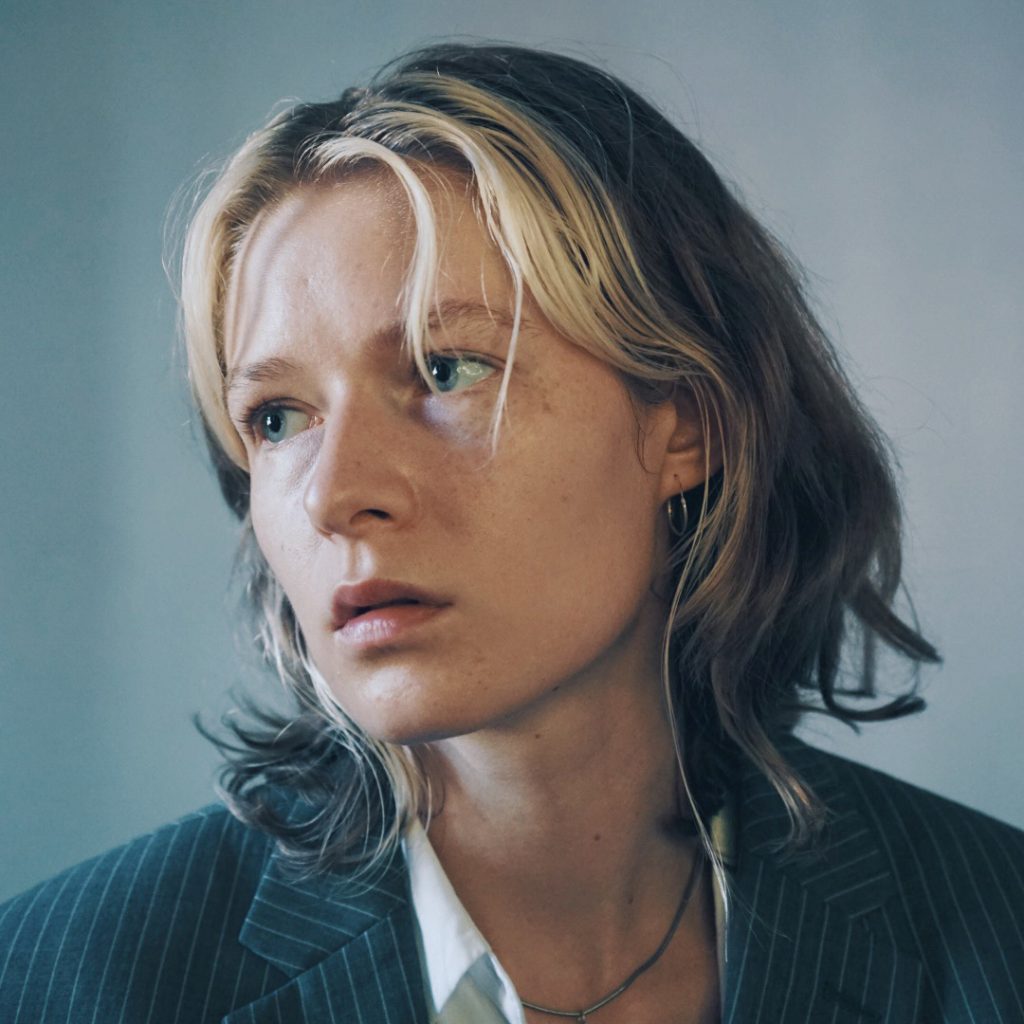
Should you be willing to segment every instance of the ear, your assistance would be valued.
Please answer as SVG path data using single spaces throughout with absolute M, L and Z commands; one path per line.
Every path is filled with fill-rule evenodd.
M 674 495 L 703 485 L 707 479 L 722 467 L 722 449 L 719 424 L 707 407 L 703 407 L 690 389 L 676 386 L 671 397 L 652 409 L 656 425 L 650 438 L 657 446 L 657 451 L 650 453 L 658 459 L 648 465 L 658 466 L 660 502 L 664 502 Z

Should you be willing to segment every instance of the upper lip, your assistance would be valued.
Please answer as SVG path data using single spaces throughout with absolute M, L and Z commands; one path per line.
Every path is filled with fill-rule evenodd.
M 332 603 L 332 628 L 336 630 L 341 629 L 351 618 L 372 608 L 402 600 L 409 600 L 428 605 L 442 606 L 448 603 L 444 598 L 416 586 L 399 581 L 380 579 L 373 579 L 355 584 L 338 586 L 334 592 Z

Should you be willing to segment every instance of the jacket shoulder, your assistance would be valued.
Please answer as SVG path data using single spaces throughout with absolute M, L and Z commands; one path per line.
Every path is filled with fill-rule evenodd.
M 856 803 L 860 811 L 874 826 L 893 860 L 902 863 L 915 862 L 953 871 L 956 856 L 979 870 L 991 863 L 992 882 L 999 882 L 1008 872 L 1019 883 L 1024 847 L 1024 831 L 984 813 L 873 768 L 806 746 L 811 757 L 833 772 Z M 955 870 L 959 875 L 964 868 L 959 866 Z
M 973 809 L 872 768 L 806 747 L 822 770 L 832 772 L 843 795 L 847 796 L 880 850 L 893 877 L 907 928 L 903 942 L 920 954 L 941 947 L 952 959 L 973 959 L 993 953 L 1004 959 L 1012 950 L 1016 960 L 1024 965 L 1024 931 L 1019 923 L 1024 917 L 1024 831 Z
M 257 972 L 262 983 L 255 986 L 256 962 L 236 941 L 272 847 L 268 838 L 236 821 L 222 805 L 211 805 L 68 870 L 0 906 L 0 1020 L 38 1024 L 51 1020 L 168 1021 L 196 1022 L 219 1019 L 230 1007 L 224 999 L 232 994 L 258 996 L 266 983 L 262 961 Z

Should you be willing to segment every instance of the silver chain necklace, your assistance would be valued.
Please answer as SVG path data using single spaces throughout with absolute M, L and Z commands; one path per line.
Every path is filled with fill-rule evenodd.
M 615 989 L 592 1005 L 580 1010 L 568 1011 L 550 1008 L 521 999 L 522 1005 L 528 1009 L 551 1016 L 573 1019 L 579 1024 L 587 1024 L 588 1016 L 601 1009 L 623 994 L 637 979 L 657 963 L 668 947 L 678 928 L 693 894 L 703 874 L 705 855 L 703 847 L 698 845 L 688 879 L 673 919 L 658 948 L 642 963 Z

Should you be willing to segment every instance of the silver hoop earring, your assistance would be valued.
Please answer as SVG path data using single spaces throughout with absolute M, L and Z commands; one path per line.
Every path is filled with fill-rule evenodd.
M 689 517 L 687 504 L 684 493 L 680 492 L 668 500 L 666 507 L 671 535 L 676 538 L 681 538 L 686 535 L 689 523 Z

